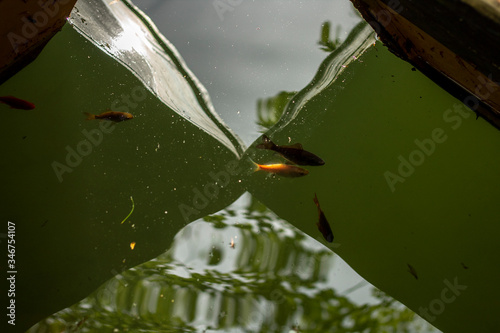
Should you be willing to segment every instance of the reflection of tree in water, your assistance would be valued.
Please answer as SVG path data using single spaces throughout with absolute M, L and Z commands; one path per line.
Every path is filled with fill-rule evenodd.
M 287 104 L 298 92 L 290 92 L 282 91 L 273 97 L 265 98 L 261 98 L 257 100 L 257 123 L 265 131 L 271 128 L 280 118 Z M 341 25 L 336 26 L 335 34 L 333 38 L 331 36 L 331 24 L 329 21 L 325 21 L 321 26 L 321 32 L 318 44 L 321 50 L 328 52 L 334 52 L 341 43 L 340 37 Z M 360 14 L 354 9 L 355 14 L 356 13 Z
M 272 127 L 280 118 L 288 102 L 292 99 L 296 92 L 288 92 L 282 91 L 273 97 L 267 98 L 262 98 L 257 100 L 257 111 L 258 125 L 262 127 L 264 131 Z
M 319 39 L 318 44 L 321 46 L 320 49 L 327 52 L 333 52 L 341 43 L 341 41 L 339 37 L 340 36 L 341 26 L 339 25 L 336 26 L 335 36 L 334 39 L 330 38 L 331 23 L 328 21 L 326 21 L 322 24 L 320 40 Z
M 278 218 L 262 204 L 252 198 L 246 209 L 233 210 L 232 207 L 188 225 L 177 234 L 170 249 L 155 259 L 120 274 L 103 285 L 91 295 L 79 303 L 56 314 L 38 324 L 32 331 L 62 332 L 99 331 L 188 332 L 210 330 L 237 332 L 288 332 L 295 328 L 302 332 L 379 332 L 392 331 L 403 332 L 416 329 L 412 322 L 414 314 L 392 299 L 379 292 L 374 293 L 380 303 L 357 305 L 346 296 L 349 292 L 339 295 L 333 287 L 328 274 L 334 269 L 335 255 L 293 227 Z M 233 249 L 229 244 L 231 237 L 236 241 Z

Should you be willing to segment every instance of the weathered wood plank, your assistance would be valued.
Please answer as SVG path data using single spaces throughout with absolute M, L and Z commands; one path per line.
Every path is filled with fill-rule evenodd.
M 425 74 L 496 126 L 500 128 L 500 87 L 498 81 L 500 77 L 500 2 L 492 0 L 456 0 L 442 1 L 380 0 L 351 0 L 363 17 L 376 31 L 379 37 L 390 50 L 403 59 L 411 63 Z
M 2 83 L 36 58 L 46 44 L 62 27 L 66 23 L 66 19 L 70 13 L 77 0 L 43 0 L 39 1 L 0 1 L 0 22 L 2 22 L 0 29 L 0 84 Z

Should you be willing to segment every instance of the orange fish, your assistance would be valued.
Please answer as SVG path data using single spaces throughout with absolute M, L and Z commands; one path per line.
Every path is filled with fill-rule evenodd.
M 256 166 L 255 172 L 259 170 L 285 177 L 289 177 L 291 178 L 296 177 L 306 176 L 309 172 L 308 170 L 301 168 L 297 166 L 285 164 L 275 164 L 261 165 L 254 162 Z
M 115 122 L 119 122 L 129 120 L 134 118 L 133 115 L 127 112 L 109 111 L 110 110 L 107 111 L 102 113 L 98 115 L 95 115 L 87 112 L 83 113 L 87 116 L 87 120 L 97 119 L 101 119 L 108 120 Z
M 3 103 L 9 106 L 14 109 L 31 110 L 35 108 L 35 106 L 33 103 L 17 98 L 13 96 L 0 96 L 0 103 Z
M 299 143 L 292 145 L 277 145 L 270 140 L 265 134 L 262 138 L 263 139 L 262 143 L 257 145 L 256 148 L 263 149 L 271 150 L 276 152 L 283 156 L 286 159 L 295 164 L 301 165 L 305 165 L 316 166 L 324 165 L 325 163 L 322 159 L 314 154 L 303 149 L 302 145 Z
M 331 242 L 333 242 L 334 236 L 331 229 L 330 225 L 320 207 L 320 205 L 316 194 L 315 192 L 314 202 L 316 205 L 318 209 L 318 214 L 319 216 L 318 221 L 316 224 L 318 228 L 318 229 L 322 234 L 326 241 Z

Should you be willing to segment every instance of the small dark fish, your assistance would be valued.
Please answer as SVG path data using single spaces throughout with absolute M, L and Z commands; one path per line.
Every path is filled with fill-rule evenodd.
M 14 109 L 31 110 L 35 108 L 35 106 L 33 103 L 17 98 L 13 96 L 0 96 L 0 103 L 3 103 L 9 106 Z
M 299 177 L 307 175 L 309 171 L 300 167 L 292 165 L 284 164 L 275 164 L 261 165 L 254 162 L 256 166 L 255 172 L 259 170 L 278 175 L 280 176 L 293 178 L 294 177 Z
M 109 120 L 115 122 L 119 122 L 129 120 L 134 118 L 133 115 L 127 112 L 109 111 L 107 111 L 97 115 L 85 112 L 84 114 L 87 116 L 87 120 L 98 119 L 105 120 Z
M 319 217 L 318 221 L 316 224 L 318 228 L 319 232 L 320 231 L 327 242 L 333 242 L 334 236 L 332 232 L 331 228 L 322 210 L 321 210 L 319 202 L 316 194 L 315 192 L 314 202 L 316 205 L 318 209 L 318 213 Z
M 468 269 L 470 267 L 466 266 L 462 261 L 461 264 L 464 269 Z
M 303 149 L 302 145 L 298 143 L 291 145 L 277 145 L 270 140 L 266 135 L 263 135 L 263 142 L 257 145 L 256 148 L 263 149 L 271 150 L 276 152 L 283 156 L 286 159 L 295 164 L 301 165 L 318 166 L 326 164 L 322 159 L 314 154 Z
M 414 267 L 412 265 L 408 264 L 407 263 L 408 268 L 408 272 L 414 277 L 418 280 L 418 276 L 416 271 Z

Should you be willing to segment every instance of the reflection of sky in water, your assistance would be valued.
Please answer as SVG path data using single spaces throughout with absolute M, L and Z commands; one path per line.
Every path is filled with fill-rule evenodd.
M 258 137 L 256 121 L 256 104 L 258 99 L 274 96 L 281 91 L 299 91 L 310 82 L 327 53 L 320 50 L 318 43 L 322 23 L 329 20 L 332 24 L 332 36 L 337 24 L 341 25 L 340 37 L 342 41 L 360 19 L 354 13 L 350 1 L 316 1 L 312 2 L 292 1 L 243 1 L 231 11 L 224 13 L 222 22 L 217 14 L 212 1 L 189 1 L 135 0 L 134 4 L 140 7 L 153 21 L 160 31 L 178 50 L 191 70 L 208 90 L 216 111 L 236 134 L 248 145 Z

